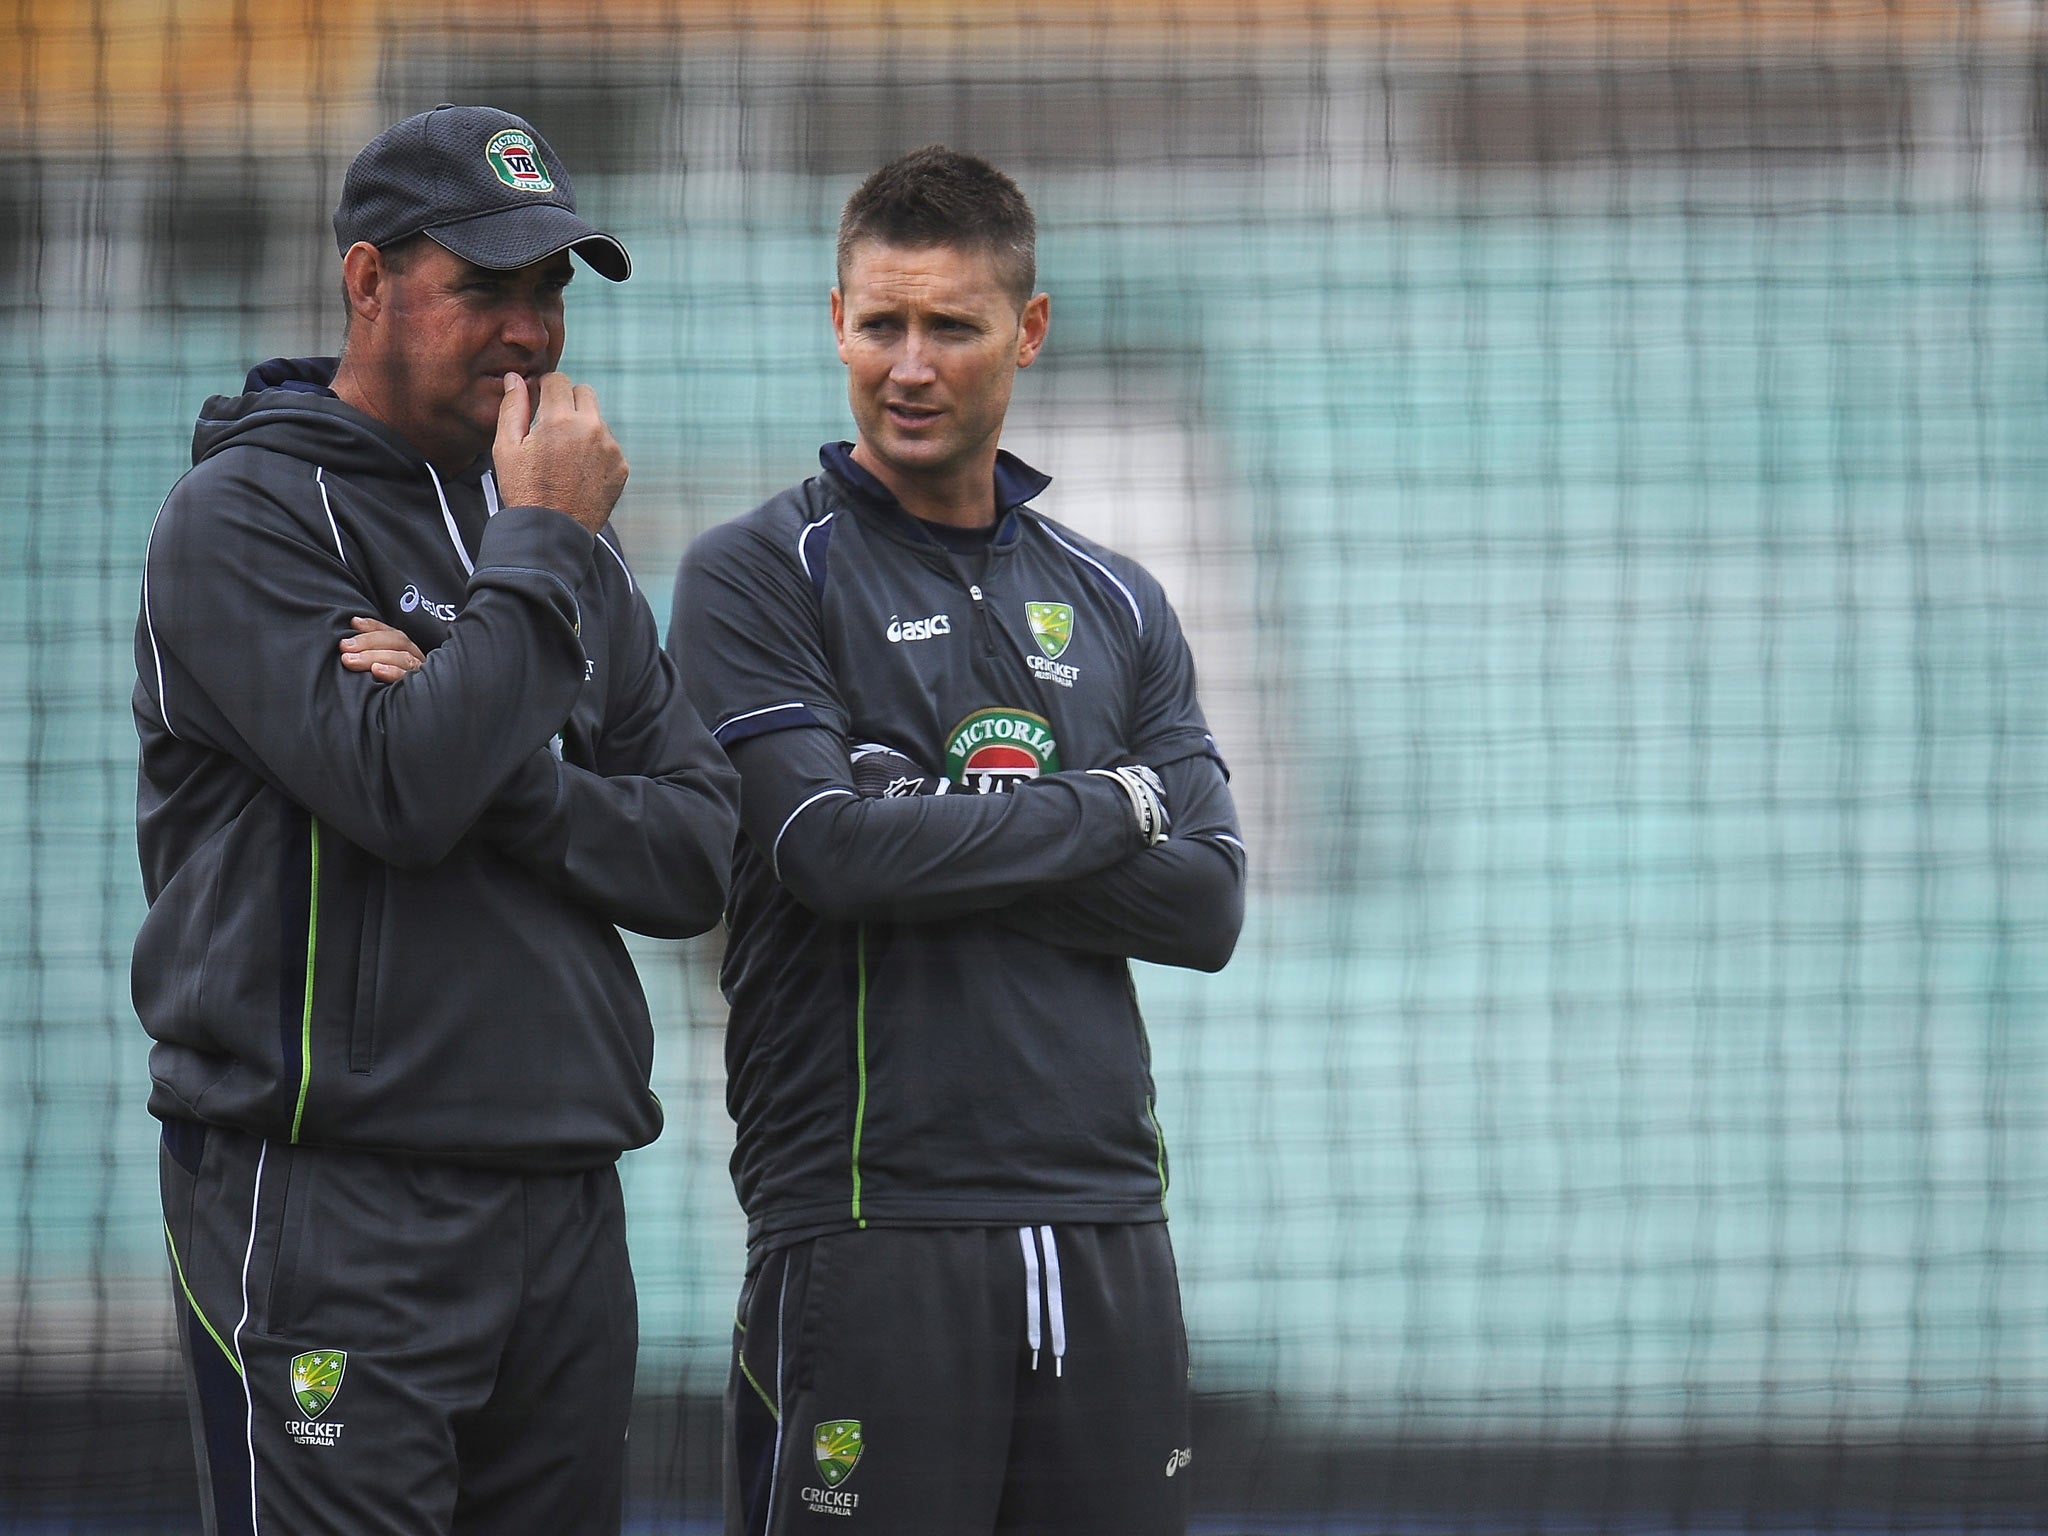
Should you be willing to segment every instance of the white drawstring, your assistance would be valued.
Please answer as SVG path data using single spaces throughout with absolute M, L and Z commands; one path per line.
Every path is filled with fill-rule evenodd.
M 1026 1325 L 1027 1343 L 1032 1352 L 1032 1370 L 1037 1370 L 1041 1339 L 1040 1315 L 1039 1264 L 1031 1227 L 1019 1227 L 1019 1233 L 1026 1271 Z
M 1066 1346 L 1063 1294 L 1058 1254 L 1053 1228 L 1047 1225 L 1034 1230 L 1028 1226 L 1018 1228 L 1026 1275 L 1026 1342 L 1031 1351 L 1032 1370 L 1037 1370 L 1041 1350 L 1040 1243 L 1044 1254 L 1045 1314 L 1049 1322 L 1056 1375 L 1063 1375 L 1063 1363 Z
M 450 539 L 464 566 L 466 575 L 474 575 L 474 565 L 461 537 L 440 480 L 430 461 L 426 467 L 434 487 Z
M 1060 1267 L 1053 1228 L 1048 1224 L 1039 1228 L 1044 1247 L 1048 1308 L 1055 1361 L 1056 1376 L 1063 1374 L 1063 1358 L 1066 1351 L 1066 1339 Z

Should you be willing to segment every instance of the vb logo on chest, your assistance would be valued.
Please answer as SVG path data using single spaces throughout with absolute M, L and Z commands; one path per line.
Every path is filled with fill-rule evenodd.
M 968 714 L 948 734 L 945 747 L 947 777 L 959 788 L 982 794 L 1007 793 L 1026 780 L 1060 770 L 1057 744 L 1049 720 L 1035 713 L 1006 707 L 985 707 Z

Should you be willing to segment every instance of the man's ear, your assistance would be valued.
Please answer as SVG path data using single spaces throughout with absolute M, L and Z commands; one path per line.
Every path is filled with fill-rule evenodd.
M 830 292 L 830 311 L 835 341 L 841 361 L 846 361 L 846 343 L 844 331 L 844 302 L 841 290 L 836 286 Z
M 359 321 L 374 322 L 388 302 L 386 288 L 391 274 L 378 248 L 366 242 L 358 241 L 343 256 L 343 288 L 352 317 Z
M 1029 367 L 1041 348 L 1049 331 L 1050 315 L 1050 299 L 1048 293 L 1040 292 L 1032 297 L 1025 306 L 1020 317 L 1020 335 L 1017 362 L 1019 368 Z

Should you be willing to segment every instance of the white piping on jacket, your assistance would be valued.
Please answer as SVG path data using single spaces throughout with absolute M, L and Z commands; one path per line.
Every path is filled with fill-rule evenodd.
M 319 490 L 324 510 L 336 548 L 337 556 L 346 568 L 348 564 L 324 479 L 324 466 L 316 466 L 315 480 Z
M 811 533 L 829 523 L 836 515 L 836 511 L 830 513 L 808 525 L 800 533 L 796 542 L 796 546 L 800 561 L 807 577 L 815 581 L 815 576 L 809 565 L 806 547 L 807 541 Z
M 176 739 L 181 739 L 169 719 L 160 647 L 155 634 L 149 596 L 149 557 L 157 522 L 169 500 L 168 492 L 152 524 L 146 545 L 142 579 L 142 609 L 150 640 L 155 670 L 159 711 L 166 729 Z
M 779 869 L 779 846 L 790 826 L 803 811 L 825 798 L 836 796 L 855 797 L 853 790 L 837 787 L 832 787 L 818 792 L 798 805 L 785 820 L 777 834 L 771 849 L 771 867 L 778 881 L 782 880 Z
M 774 712 L 793 709 L 806 709 L 806 705 L 799 701 L 791 701 L 744 712 L 729 717 L 721 721 L 712 732 L 716 735 L 743 721 Z
M 1144 629 L 1144 620 L 1137 600 L 1126 584 L 1101 562 L 1073 545 L 1063 538 L 1049 526 L 1045 526 L 1046 535 L 1076 558 L 1087 563 L 1101 573 L 1120 592 L 1132 611 L 1138 632 L 1142 636 Z

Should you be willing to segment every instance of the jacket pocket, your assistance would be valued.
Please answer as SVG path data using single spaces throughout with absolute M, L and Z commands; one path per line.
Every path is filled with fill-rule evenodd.
M 261 1323 L 264 1332 L 278 1337 L 289 1333 L 298 1319 L 296 1294 L 307 1235 L 307 1208 L 312 1198 L 310 1184 L 319 1160 L 302 1155 L 301 1149 L 275 1140 L 268 1142 L 265 1159 L 284 1163 L 273 1216 L 276 1237 Z
M 374 863 L 366 871 L 357 968 L 349 1032 L 348 1066 L 351 1073 L 367 1074 L 374 1070 L 377 1049 L 378 977 L 388 868 Z

